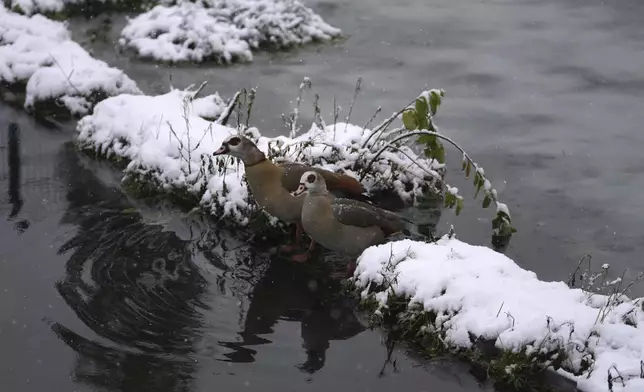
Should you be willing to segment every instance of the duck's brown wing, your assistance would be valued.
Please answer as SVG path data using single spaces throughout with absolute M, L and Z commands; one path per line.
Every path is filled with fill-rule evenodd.
M 290 192 L 295 191 L 298 187 L 300 183 L 301 176 L 306 172 L 315 169 L 310 166 L 301 164 L 293 163 L 282 163 L 278 165 L 283 169 L 282 182 L 282 186 Z
M 295 191 L 299 185 L 301 177 L 305 172 L 312 170 L 322 175 L 329 191 L 340 191 L 351 197 L 359 196 L 367 191 L 360 182 L 354 178 L 344 174 L 337 173 L 327 170 L 297 163 L 283 163 L 278 166 L 283 167 L 282 184 L 289 192 Z
M 406 220 L 394 213 L 360 201 L 340 198 L 337 198 L 332 201 L 332 210 L 335 218 L 340 222 L 346 225 L 361 227 L 379 226 L 386 235 L 400 231 L 404 229 L 406 224 Z

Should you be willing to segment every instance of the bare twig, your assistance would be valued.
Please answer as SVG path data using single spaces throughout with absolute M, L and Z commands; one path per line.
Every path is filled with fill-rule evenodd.
M 385 120 L 373 129 L 373 133 L 364 141 L 362 147 L 365 148 L 370 139 L 381 131 L 383 131 L 397 118 L 411 105 L 415 102 L 417 98 L 416 98 L 405 106 L 405 107 L 401 109 Z
M 201 92 L 208 82 L 206 81 L 204 81 L 197 89 L 189 94 L 190 98 L 190 100 L 194 100 Z
M 319 105 L 319 96 L 316 92 L 314 99 L 314 109 L 315 117 L 318 121 L 319 128 L 323 130 L 324 129 L 326 128 L 326 124 L 323 119 L 321 115 L 321 111 Z
M 238 102 L 242 91 L 241 90 L 236 93 L 220 116 L 219 117 L 215 122 L 215 124 L 222 125 L 226 125 L 229 119 L 229 118 Z
M 497 313 L 496 317 L 498 317 L 504 305 L 504 301 L 503 301 Z
M 291 128 L 289 136 L 291 138 L 295 137 L 299 131 L 297 124 L 299 117 L 300 109 L 303 93 L 305 89 L 311 89 L 312 84 L 308 77 L 303 79 L 303 82 L 299 85 L 298 96 L 296 100 L 296 106 L 293 111 L 290 126 Z
M 336 102 L 336 97 L 334 94 L 333 101 L 333 114 L 334 118 L 333 129 L 333 140 L 336 140 L 336 131 L 337 121 L 339 113 Z
M 346 132 L 347 127 L 350 120 L 353 108 L 358 95 L 361 91 L 362 79 L 363 78 L 359 77 L 356 82 L 356 85 L 354 90 L 354 94 L 349 110 L 348 114 L 345 121 L 345 129 L 344 131 Z
M 74 72 L 74 69 L 72 69 L 69 75 L 65 74 L 64 70 L 60 64 L 52 54 L 50 52 L 50 56 L 53 61 L 57 66 L 61 72 L 65 77 L 70 86 L 80 95 L 82 96 L 83 95 L 79 89 L 72 83 L 71 78 Z M 73 63 L 72 62 L 72 66 L 73 68 Z
M 255 98 L 257 90 L 257 87 L 253 88 L 252 88 L 248 94 L 247 114 L 246 121 L 246 128 L 250 127 L 249 126 L 249 121 L 251 114 L 251 112 Z
M 379 113 L 381 112 L 382 108 L 380 105 L 376 110 L 375 112 L 363 127 L 363 130 L 367 129 L 369 125 L 373 122 Z
M 179 137 L 175 131 L 172 125 L 168 120 L 167 122 L 166 122 L 170 129 L 171 133 L 177 140 L 179 144 L 179 151 L 180 157 L 183 161 L 184 160 L 186 159 L 183 153 L 184 147 L 183 141 Z

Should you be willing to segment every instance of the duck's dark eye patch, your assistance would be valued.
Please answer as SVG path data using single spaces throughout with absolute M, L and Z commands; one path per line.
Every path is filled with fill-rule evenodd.
M 307 182 L 312 183 L 314 183 L 316 180 L 316 175 L 314 174 L 309 174 L 307 178 Z
M 232 137 L 228 142 L 228 144 L 234 146 L 238 145 L 241 141 L 242 140 L 238 137 Z

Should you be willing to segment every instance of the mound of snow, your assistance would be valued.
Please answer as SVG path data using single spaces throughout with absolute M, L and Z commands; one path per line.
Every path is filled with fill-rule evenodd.
M 435 323 L 424 327 L 442 332 L 446 342 L 457 347 L 470 348 L 473 344 L 471 338 L 493 339 L 499 348 L 516 352 L 538 353 L 563 352 L 566 357 L 561 367 L 570 373 L 579 374 L 575 378 L 580 389 L 587 392 L 608 392 L 607 375 L 624 377 L 624 384 L 617 380 L 613 382 L 613 392 L 644 391 L 644 385 L 640 365 L 644 359 L 644 313 L 642 309 L 642 299 L 633 300 L 623 297 L 616 302 L 604 296 L 570 288 L 562 282 L 541 282 L 534 273 L 521 268 L 507 257 L 488 248 L 471 245 L 445 237 L 435 243 L 426 243 L 404 240 L 369 248 L 361 255 L 353 278 L 358 288 L 364 289 L 363 298 L 372 296 L 384 307 L 390 295 L 408 297 L 410 306 L 416 305 L 437 315 Z M 582 363 L 591 361 L 590 369 L 582 369 Z
M 276 48 L 283 48 L 315 41 L 328 40 L 341 34 L 340 30 L 329 25 L 318 15 L 297 0 L 203 0 L 198 2 L 180 1 L 175 4 L 159 5 L 149 11 L 129 20 L 128 24 L 121 32 L 120 45 L 134 49 L 140 57 L 172 62 L 188 61 L 199 62 L 210 59 L 226 63 L 237 61 L 252 61 L 252 49 L 269 46 Z
M 9 9 L 17 11 L 25 15 L 31 15 L 37 13 L 55 13 L 63 11 L 66 4 L 69 0 L 10 0 L 8 3 Z
M 100 156 L 128 162 L 124 175 L 141 178 L 159 190 L 188 192 L 198 198 L 202 207 L 219 217 L 231 217 L 239 224 L 246 224 L 253 206 L 249 204 L 248 190 L 243 180 L 244 168 L 232 158 L 211 156 L 223 140 L 238 130 L 203 119 L 217 117 L 226 109 L 223 100 L 217 95 L 194 99 L 194 91 L 173 90 L 161 96 L 122 95 L 106 99 L 95 106 L 93 114 L 80 119 L 77 128 L 77 140 L 79 148 L 92 151 Z M 285 137 L 265 138 L 253 127 L 245 133 L 256 141 L 259 148 L 276 161 L 285 160 L 308 163 L 357 177 L 359 167 L 374 156 L 373 141 L 369 142 L 371 149 L 360 147 L 372 132 L 346 123 L 320 129 L 315 125 L 307 132 L 293 139 Z M 386 152 L 377 160 L 364 184 L 372 188 L 395 188 L 405 199 L 421 193 L 423 170 L 413 165 L 408 157 L 400 153 Z M 409 148 L 405 153 L 416 159 L 427 170 L 431 170 L 435 162 L 417 158 Z M 374 145 L 379 147 L 383 142 Z
M 26 84 L 25 108 L 31 109 L 41 101 L 54 101 L 68 109 L 71 113 L 80 115 L 88 113 L 94 104 L 105 97 L 126 93 L 140 94 L 137 84 L 120 70 L 110 67 L 104 62 L 93 58 L 79 45 L 71 40 L 70 35 L 65 24 L 50 20 L 40 15 L 36 15 L 29 17 L 17 14 L 0 7 L 0 82 L 11 85 L 18 84 Z

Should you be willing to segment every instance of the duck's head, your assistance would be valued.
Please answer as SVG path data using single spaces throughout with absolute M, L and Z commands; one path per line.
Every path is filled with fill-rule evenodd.
M 265 155 L 259 150 L 253 141 L 241 135 L 231 135 L 224 140 L 219 148 L 213 154 L 213 156 L 228 155 L 239 158 L 241 160 L 247 165 L 251 165 L 259 162 L 265 159 Z
M 294 196 L 298 196 L 306 192 L 313 193 L 326 193 L 327 189 L 325 181 L 322 175 L 314 171 L 306 171 L 301 177 L 299 186 L 296 191 L 292 192 Z

